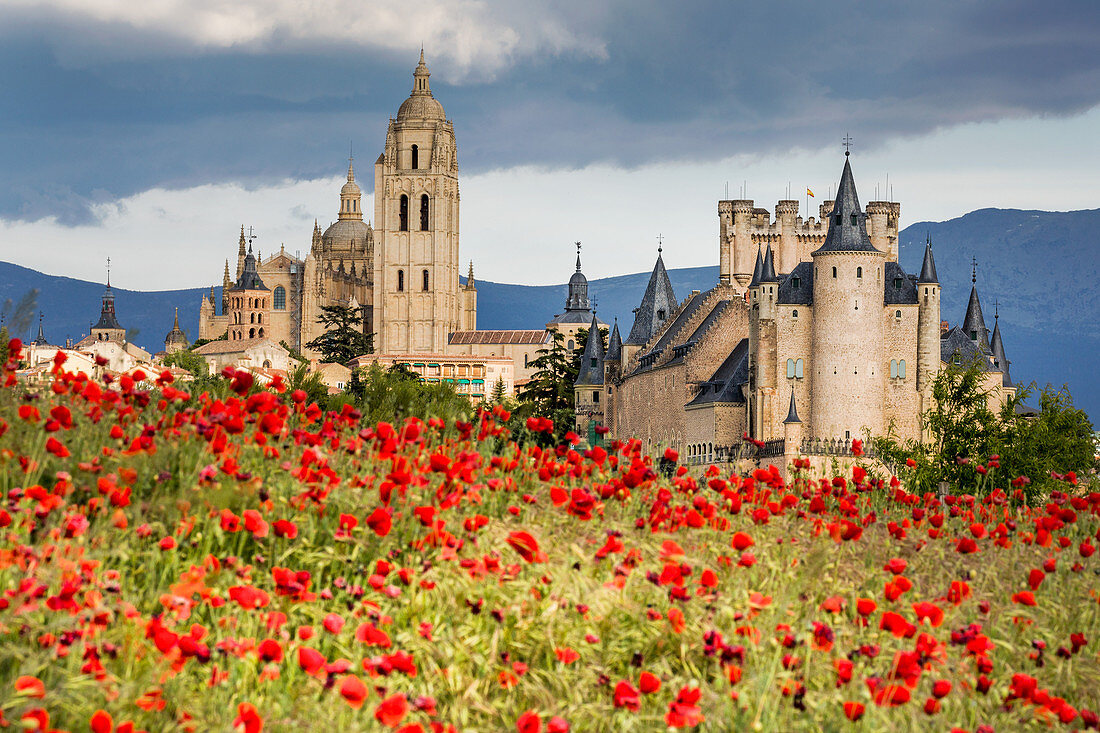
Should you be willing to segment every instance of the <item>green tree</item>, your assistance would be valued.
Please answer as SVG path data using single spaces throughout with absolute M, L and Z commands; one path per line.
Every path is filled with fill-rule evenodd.
M 506 389 L 503 376 L 499 376 L 493 388 L 490 398 L 490 402 L 493 404 L 503 404 L 506 396 Z
M 174 366 L 185 370 L 191 373 L 195 377 L 201 378 L 209 376 L 209 370 L 207 361 L 200 355 L 188 349 L 184 349 L 167 355 L 162 359 L 164 366 Z
M 329 395 L 328 388 L 322 380 L 322 375 L 317 372 L 310 372 L 308 363 L 300 363 L 289 372 L 287 381 L 288 391 L 301 390 L 305 392 L 307 396 L 306 403 L 315 402 L 323 408 L 327 403 Z
M 551 343 L 536 351 L 537 357 L 530 363 L 534 369 L 531 378 L 523 387 L 518 396 L 521 401 L 527 403 L 538 414 L 549 417 L 561 410 L 567 410 L 571 413 L 574 406 L 574 395 L 573 386 L 577 376 L 578 358 L 566 348 L 564 335 L 556 331 L 551 335 Z
M 1066 386 L 1057 390 L 1048 385 L 1038 393 L 1039 409 L 1035 417 L 1021 415 L 1015 409 L 1015 404 L 1007 405 L 1002 414 L 1004 429 L 1000 461 L 1003 469 L 1011 475 L 1025 475 L 1034 480 L 1046 481 L 1052 472 L 1064 474 L 1070 471 L 1081 471 L 1095 465 L 1095 447 L 1092 425 L 1084 411 L 1074 407 L 1072 397 Z M 1033 391 L 1029 388 L 1018 393 L 1017 401 L 1028 399 Z
M 355 387 L 349 384 L 347 397 L 352 398 L 361 411 L 365 420 L 370 423 L 400 421 L 409 416 L 415 416 L 426 419 L 437 416 L 450 424 L 459 419 L 468 420 L 475 410 L 467 397 L 458 393 L 450 383 L 423 383 L 418 376 L 404 365 L 397 365 L 386 370 L 376 363 L 364 369 L 354 370 L 359 373 L 354 378 Z
M 317 322 L 326 328 L 322 335 L 306 344 L 306 348 L 321 352 L 321 361 L 347 364 L 356 357 L 373 352 L 373 335 L 362 333 L 362 317 L 359 309 L 343 305 L 322 306 Z

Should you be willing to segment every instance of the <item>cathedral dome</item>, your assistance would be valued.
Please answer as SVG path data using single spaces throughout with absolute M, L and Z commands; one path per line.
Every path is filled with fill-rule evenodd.
M 341 197 L 350 196 L 361 196 L 361 190 L 353 178 L 351 178 L 341 187 Z
M 429 84 L 430 73 L 425 63 L 422 49 L 419 63 L 414 72 L 414 87 L 409 98 L 404 101 L 398 111 L 396 119 L 400 121 L 411 120 L 445 120 L 445 114 L 441 103 L 433 97 Z
M 365 248 L 367 244 L 373 237 L 372 229 L 370 225 L 360 219 L 339 219 L 325 230 L 321 237 L 323 244 L 329 247 L 333 245 L 354 246 Z

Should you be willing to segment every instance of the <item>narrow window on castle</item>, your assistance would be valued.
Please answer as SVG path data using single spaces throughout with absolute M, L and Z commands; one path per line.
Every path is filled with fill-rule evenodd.
M 421 197 L 420 212 L 420 231 L 428 231 L 429 227 L 429 198 L 427 194 L 423 194 Z
M 833 278 L 837 278 L 837 269 L 834 265 L 834 267 L 832 267 L 832 276 Z
M 896 277 L 895 279 L 894 277 L 894 285 L 895 289 L 900 290 L 902 286 L 902 278 L 900 278 Z
M 898 378 L 903 379 L 906 377 L 906 364 L 905 360 L 900 360 L 898 363 Z
M 593 394 L 593 403 L 598 404 L 600 400 L 600 394 L 598 391 L 594 391 Z
M 802 379 L 804 375 L 804 362 L 801 358 L 796 360 L 795 365 L 795 377 L 798 379 Z
M 850 222 L 852 226 L 856 226 L 858 223 L 857 213 L 852 213 L 850 216 Z
M 957 366 L 961 366 L 961 361 L 960 357 L 958 353 L 954 353 L 952 361 L 953 365 Z
M 800 288 L 800 278 L 796 276 L 792 278 L 792 286 L 795 290 Z
M 250 316 L 250 323 L 255 323 L 255 318 L 256 314 L 255 313 L 251 313 Z
M 263 323 L 262 318 L 263 314 L 262 313 L 258 313 L 260 314 L 257 314 L 257 323 Z
M 901 310 L 896 310 L 895 313 L 895 318 L 900 321 L 902 314 Z
M 397 275 L 397 292 L 404 292 L 404 270 L 398 270 Z
M 259 338 L 263 338 L 264 336 L 264 329 L 262 328 L 261 327 L 258 331 L 258 336 Z
M 590 366 L 593 368 L 597 367 L 597 359 L 595 358 L 591 358 L 590 363 L 591 361 Z
M 862 267 L 857 267 L 857 278 L 862 278 Z
M 286 306 L 286 292 L 283 286 L 279 285 L 274 289 L 273 296 L 273 305 L 275 310 L 285 310 Z
M 792 359 L 787 359 L 787 378 L 791 379 L 795 377 L 795 361 Z
M 400 198 L 399 223 L 399 231 L 409 231 L 408 220 L 408 212 L 409 204 L 408 195 L 402 194 Z
M 567 344 L 567 348 L 569 351 L 573 351 L 575 347 L 574 342 L 573 340 L 568 340 Z
M 426 292 L 429 290 L 429 272 L 426 268 L 422 272 L 422 290 Z
M 977 331 L 975 330 L 971 330 L 970 333 L 970 339 L 976 341 L 977 339 Z
M 419 169 L 418 160 L 418 146 L 414 144 L 411 150 L 411 169 Z
M 891 360 L 890 365 L 890 378 L 898 378 L 898 364 L 896 360 Z
M 841 223 L 841 214 L 837 213 L 834 218 L 834 222 L 838 227 Z
M 795 308 L 792 312 L 792 317 L 793 319 L 797 319 L 798 317 L 798 310 L 796 309 Z
M 250 327 L 249 332 L 249 338 L 255 338 L 255 329 Z

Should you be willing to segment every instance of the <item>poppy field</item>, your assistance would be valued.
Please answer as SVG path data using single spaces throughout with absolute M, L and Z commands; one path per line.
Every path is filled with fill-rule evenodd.
M 913 494 L 899 480 L 857 466 L 838 476 L 813 475 L 801 464 L 788 482 L 772 467 L 745 477 L 717 468 L 662 472 L 636 441 L 579 451 L 551 442 L 548 421 L 532 418 L 521 434 L 510 434 L 502 407 L 450 424 L 431 418 L 367 425 L 352 407 L 329 413 L 278 383 L 261 390 L 248 373 L 228 371 L 218 388 L 198 395 L 155 373 L 95 381 L 67 373 L 58 359 L 53 384 L 32 392 L 14 380 L 14 359 L 4 369 L 0 402 L 0 728 L 40 731 L 394 730 L 409 733 L 453 731 L 845 730 L 1100 730 L 1100 491 L 1068 473 L 1061 488 L 1028 507 L 1020 488 L 1026 477 L 1000 476 L 997 457 L 987 459 L 983 496 Z

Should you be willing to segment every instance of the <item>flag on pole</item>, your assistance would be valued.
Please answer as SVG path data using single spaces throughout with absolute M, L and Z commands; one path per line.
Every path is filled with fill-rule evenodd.
M 815 195 L 811 189 L 807 188 L 806 191 L 807 195 L 810 197 L 815 197 Z

